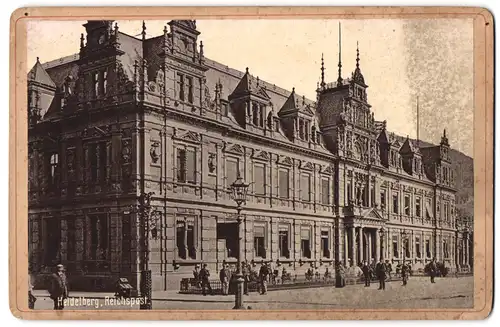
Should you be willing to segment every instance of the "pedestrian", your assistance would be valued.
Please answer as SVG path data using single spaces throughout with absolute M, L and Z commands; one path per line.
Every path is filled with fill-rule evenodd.
M 376 272 L 379 282 L 379 286 L 378 290 L 385 290 L 385 283 L 387 266 L 386 265 L 381 259 L 380 261 L 376 267 Z
M 195 269 L 193 271 L 193 281 L 192 285 L 193 285 L 198 288 L 200 287 L 200 281 L 199 276 L 200 272 L 199 269 L 199 265 L 195 265 Z
M 229 284 L 230 278 L 229 270 L 227 266 L 223 266 L 221 270 L 219 275 L 222 286 L 222 294 L 224 295 L 228 295 Z
M 371 273 L 371 269 L 368 265 L 366 261 L 363 262 L 362 270 L 365 282 L 365 287 L 369 287 L 370 285 Z
M 207 267 L 207 264 L 204 264 L 202 269 L 200 270 L 199 277 L 201 281 L 202 294 L 205 296 L 206 296 L 206 288 L 208 287 L 209 292 L 213 295 L 213 291 L 210 284 L 209 279 L 210 273 Z
M 392 265 L 389 260 L 386 260 L 385 263 L 386 273 L 388 277 L 388 281 L 390 281 L 392 278 Z
M 29 309 L 34 309 L 35 303 L 37 299 L 33 294 L 33 287 L 30 274 L 28 274 L 28 299 Z
M 403 286 L 406 286 L 407 284 L 408 276 L 409 272 L 409 268 L 407 264 L 405 263 L 403 263 L 401 269 L 401 273 L 403 284 Z
M 263 295 L 267 294 L 267 286 L 269 273 L 270 273 L 268 265 L 265 263 L 264 262 L 261 266 L 259 273 L 259 277 L 261 286 L 261 295 Z
M 58 264 L 56 268 L 56 272 L 51 276 L 51 280 L 48 292 L 49 292 L 50 296 L 54 303 L 54 310 L 64 310 L 64 301 L 68 296 L 67 278 L 64 272 L 64 267 L 62 264 Z
M 336 267 L 336 287 L 339 288 L 343 288 L 345 285 L 345 268 L 341 261 L 339 261 Z
M 250 273 L 249 264 L 246 262 L 242 264 L 242 273 L 244 281 L 244 295 L 249 295 L 248 285 L 249 281 L 249 275 Z
M 431 283 L 435 283 L 435 277 L 437 273 L 437 267 L 436 260 L 437 259 L 433 258 L 429 265 L 429 271 Z

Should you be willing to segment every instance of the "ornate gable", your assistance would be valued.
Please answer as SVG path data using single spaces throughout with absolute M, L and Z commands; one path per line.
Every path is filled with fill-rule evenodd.
M 380 220 L 384 219 L 383 216 L 380 215 L 376 209 L 370 208 L 372 209 L 369 209 L 363 213 L 363 218 L 367 219 L 371 219 Z
M 188 131 L 176 137 L 176 139 L 187 142 L 194 143 L 201 143 L 201 138 L 198 133 L 192 132 L 193 131 Z
M 314 170 L 314 166 L 311 162 L 301 161 L 300 169 L 305 170 L 310 170 L 310 171 Z
M 333 175 L 334 174 L 334 170 L 332 166 L 330 165 L 323 165 L 325 166 L 321 166 L 321 168 L 320 172 L 324 174 L 326 174 Z
M 264 151 L 260 151 L 254 150 L 252 158 L 257 160 L 261 160 L 268 161 L 270 160 L 270 154 L 268 152 Z
M 244 154 L 244 150 L 243 147 L 238 144 L 227 144 L 225 148 L 225 152 L 228 153 L 230 153 L 238 155 L 242 155 Z
M 277 163 L 280 164 L 288 166 L 292 166 L 293 165 L 293 161 L 290 157 L 281 155 L 277 157 L 279 158 L 278 159 Z

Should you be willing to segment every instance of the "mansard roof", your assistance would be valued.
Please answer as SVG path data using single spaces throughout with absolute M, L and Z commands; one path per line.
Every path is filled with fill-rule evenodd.
M 37 57 L 37 61 L 33 67 L 28 74 L 28 81 L 30 82 L 34 82 L 51 89 L 55 88 L 56 86 L 54 82 L 50 76 L 44 68 Z

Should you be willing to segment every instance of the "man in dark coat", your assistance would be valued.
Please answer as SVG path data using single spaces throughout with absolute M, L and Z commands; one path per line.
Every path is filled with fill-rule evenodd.
M 431 283 L 435 283 L 435 280 L 434 280 L 437 273 L 437 266 L 435 258 L 433 258 L 429 265 L 429 272 Z
M 228 295 L 229 285 L 229 283 L 231 279 L 231 274 L 229 268 L 226 266 L 222 266 L 224 267 L 220 270 L 220 274 L 219 275 L 222 286 L 222 294 L 224 295 Z
M 378 290 L 385 290 L 385 285 L 386 273 L 387 267 L 385 263 L 381 260 L 377 265 L 376 268 L 376 272 L 379 282 L 379 286 Z
M 336 267 L 336 287 L 339 288 L 343 288 L 345 285 L 345 268 L 342 262 L 340 261 L 339 261 Z
M 67 279 L 65 274 L 63 265 L 59 264 L 56 269 L 56 272 L 51 276 L 51 280 L 48 292 L 49 292 L 50 296 L 54 303 L 54 310 L 64 310 L 64 301 L 68 296 Z
M 211 286 L 209 280 L 210 273 L 207 267 L 207 264 L 204 264 L 202 269 L 200 271 L 199 277 L 201 282 L 202 292 L 205 297 L 206 293 L 206 289 L 208 286 L 208 289 L 213 296 L 213 291 L 211 288 Z
M 371 273 L 371 269 L 368 265 L 366 261 L 363 262 L 362 270 L 365 282 L 365 287 L 369 287 L 370 285 Z
M 408 278 L 409 272 L 409 266 L 405 263 L 404 262 L 401 268 L 401 273 L 403 284 L 404 287 L 405 285 L 406 287 Z
M 268 277 L 270 273 L 270 270 L 266 263 L 263 263 L 260 269 L 259 274 L 260 281 L 261 285 L 261 293 L 262 295 L 267 294 L 267 289 Z

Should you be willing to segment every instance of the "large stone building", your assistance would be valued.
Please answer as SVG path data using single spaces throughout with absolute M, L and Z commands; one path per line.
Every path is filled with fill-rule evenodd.
M 376 121 L 367 96 L 367 87 L 358 62 L 350 79 L 342 79 L 340 65 L 338 81 L 319 84 L 315 102 L 254 77 L 248 70 L 241 72 L 204 57 L 195 21 L 170 21 L 160 37 L 146 38 L 144 25 L 141 39 L 122 33 L 112 21 L 90 21 L 85 24 L 86 36 L 82 34 L 79 54 L 44 64 L 37 62 L 28 74 L 29 132 L 29 236 L 30 268 L 42 279 L 57 262 L 67 266 L 71 287 L 84 289 L 107 288 L 119 277 L 127 277 L 137 284 L 144 251 L 148 252 L 148 267 L 152 270 L 154 290 L 178 289 L 180 278 L 190 277 L 194 266 L 203 262 L 215 273 L 223 262 L 235 262 L 239 250 L 244 259 L 258 267 L 265 260 L 300 275 L 312 265 L 332 271 L 336 260 L 354 264 L 384 257 L 394 262 L 411 261 L 416 269 L 435 257 L 453 269 L 457 263 L 467 265 L 456 250 L 463 237 L 456 225 L 454 177 L 449 158 L 450 147 L 445 132 L 439 145 L 419 148 L 417 142 L 388 133 L 385 122 Z M 229 187 L 239 172 L 250 185 L 247 202 L 243 207 L 243 243 L 238 243 L 235 202 L 230 197 Z M 148 251 L 144 247 L 140 204 L 141 194 L 154 192 L 151 198 Z

